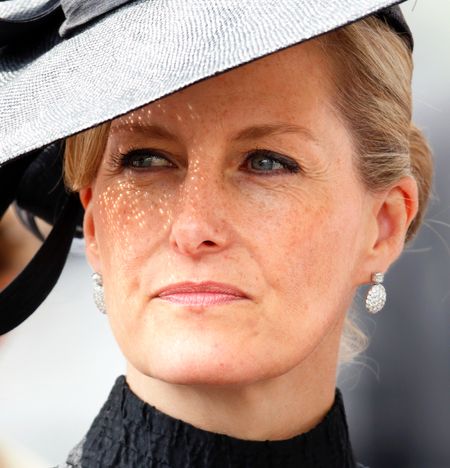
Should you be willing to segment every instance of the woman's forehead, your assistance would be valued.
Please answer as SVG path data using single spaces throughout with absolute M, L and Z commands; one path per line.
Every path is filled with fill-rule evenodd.
M 233 119 L 258 118 L 265 120 L 283 120 L 301 115 L 307 116 L 317 110 L 317 103 L 329 101 L 328 64 L 322 51 L 313 40 L 286 49 L 192 85 L 113 120 L 111 130 L 132 131 L 141 126 L 159 122 L 176 127 L 176 124 L 221 121 Z

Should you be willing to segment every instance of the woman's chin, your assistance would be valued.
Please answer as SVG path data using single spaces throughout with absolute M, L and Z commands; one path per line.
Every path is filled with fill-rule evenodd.
M 250 356 L 255 354 L 250 350 L 241 348 L 237 349 L 207 342 L 204 336 L 202 342 L 191 346 L 178 342 L 167 346 L 153 347 L 145 353 L 141 353 L 137 356 L 129 357 L 129 361 L 141 373 L 148 376 L 171 384 L 190 385 L 244 385 L 274 377 L 280 374 L 281 369 L 267 361 L 259 362 Z
M 241 385 L 253 383 L 282 375 L 298 364 L 307 350 L 307 341 L 289 340 L 286 334 L 277 333 L 276 327 L 269 326 L 263 318 L 265 310 L 255 313 L 255 304 L 250 301 L 244 303 L 214 308 L 210 311 L 191 311 L 172 306 L 163 307 L 159 305 L 152 310 L 146 309 L 144 314 L 129 315 L 127 323 L 123 321 L 123 316 L 119 315 L 121 323 L 111 327 L 116 331 L 120 331 L 116 338 L 128 362 L 134 366 L 141 374 L 174 384 L 193 385 Z M 282 348 L 278 345 L 281 341 L 285 344 Z

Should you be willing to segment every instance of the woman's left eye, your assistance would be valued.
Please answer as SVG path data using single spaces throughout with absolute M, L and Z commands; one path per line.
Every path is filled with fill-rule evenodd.
M 280 155 L 269 150 L 254 150 L 248 154 L 246 159 L 247 169 L 252 172 L 261 173 L 276 174 L 282 172 L 288 172 L 295 173 L 300 171 L 300 167 L 296 162 L 289 158 Z

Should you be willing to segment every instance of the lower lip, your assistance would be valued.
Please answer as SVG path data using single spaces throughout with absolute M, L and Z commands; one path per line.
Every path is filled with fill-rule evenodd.
M 170 294 L 162 296 L 158 296 L 158 298 L 172 303 L 188 306 L 206 306 L 230 303 L 239 300 L 245 299 L 244 297 L 227 294 L 213 293 L 181 293 L 177 294 Z

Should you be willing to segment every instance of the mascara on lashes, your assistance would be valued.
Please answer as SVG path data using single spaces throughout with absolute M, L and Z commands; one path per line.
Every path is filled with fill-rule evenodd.
M 111 155 L 109 165 L 112 169 L 111 173 L 118 173 L 125 169 L 129 168 L 138 171 L 144 172 L 156 169 L 163 169 L 176 167 L 172 161 L 165 154 L 158 150 L 150 149 L 137 148 L 131 149 L 126 152 L 118 152 Z M 252 160 L 252 156 L 262 157 L 267 160 L 275 161 L 284 167 L 280 170 L 268 171 L 246 170 L 253 174 L 258 174 L 268 176 L 272 176 L 287 173 L 297 173 L 301 171 L 300 166 L 296 162 L 289 158 L 280 155 L 270 150 L 256 148 L 246 153 L 244 164 Z M 132 164 L 134 157 L 140 157 L 144 159 L 150 156 L 152 160 L 163 159 L 172 165 L 170 166 L 136 166 Z

